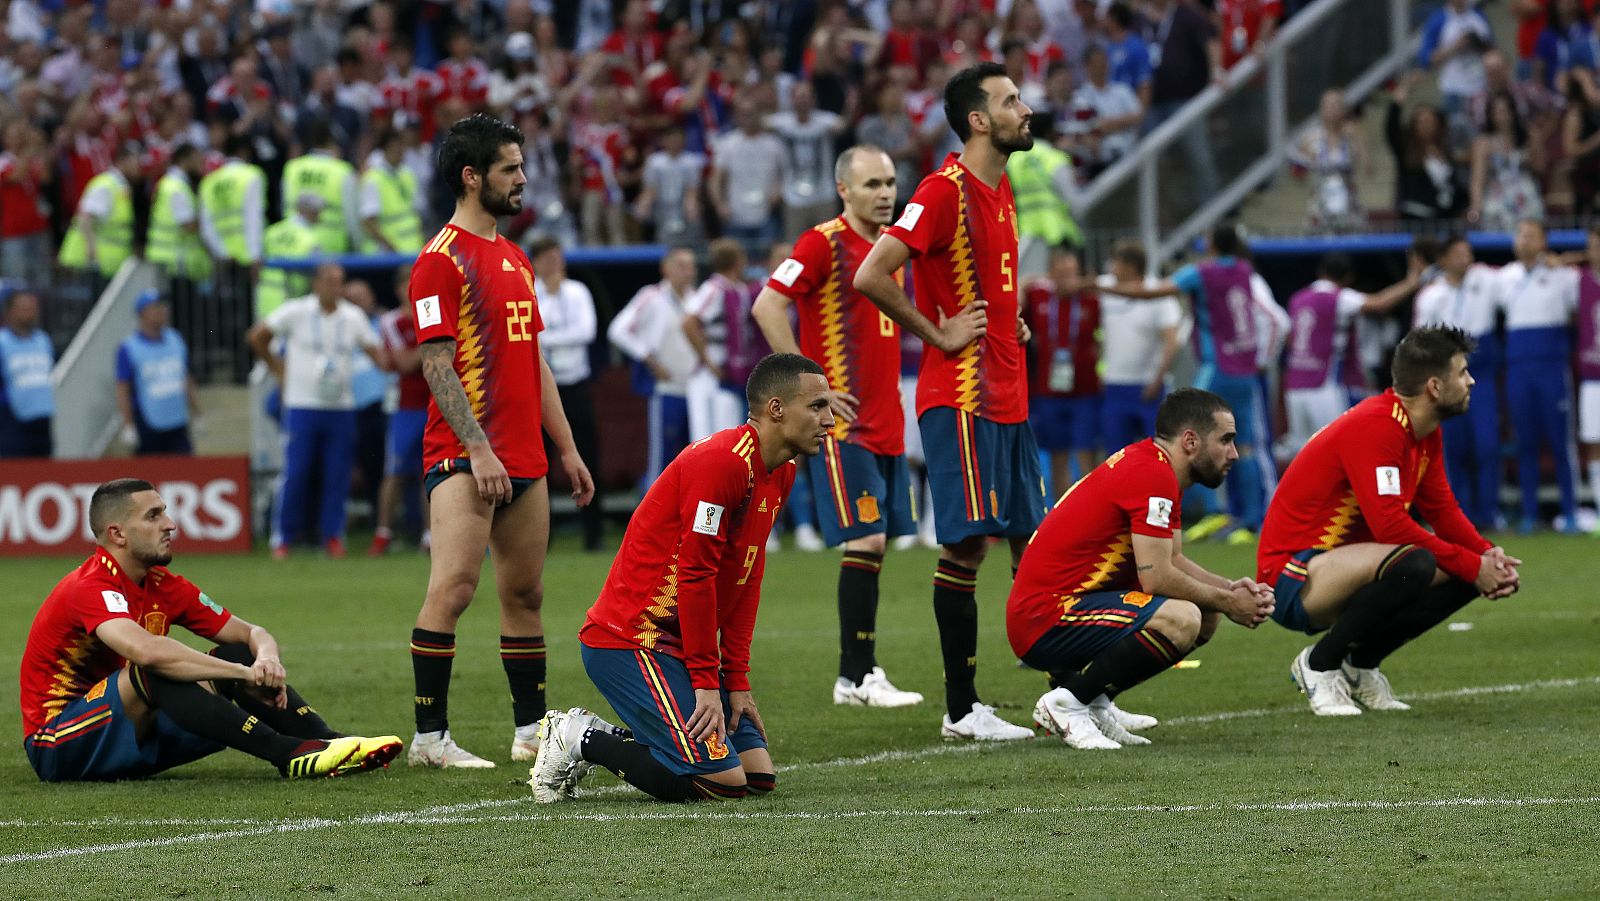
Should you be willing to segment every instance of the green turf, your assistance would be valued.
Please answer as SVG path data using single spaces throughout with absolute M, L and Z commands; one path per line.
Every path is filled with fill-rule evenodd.
M 322 783 L 282 782 L 268 766 L 231 751 L 139 784 L 39 785 L 16 744 L 0 766 L 0 897 L 266 897 L 270 896 L 569 897 L 1314 897 L 1594 897 L 1600 809 L 1594 725 L 1600 721 L 1595 545 L 1585 539 L 1548 536 L 1509 542 L 1526 560 L 1523 593 L 1504 603 L 1475 602 L 1458 617 L 1471 631 L 1436 630 L 1385 666 L 1403 696 L 1419 697 L 1414 712 L 1334 720 L 1312 718 L 1287 678 L 1288 662 L 1305 640 L 1271 624 L 1254 633 L 1226 624 L 1192 669 L 1175 670 L 1124 696 L 1124 706 L 1165 718 L 1152 746 L 1109 753 L 1074 751 L 1047 740 L 981 750 L 939 742 L 939 660 L 929 601 L 932 552 L 891 553 L 884 570 L 879 657 L 897 684 L 929 694 L 923 707 L 888 711 L 832 707 L 828 697 L 836 660 L 835 554 L 772 556 L 754 650 L 754 681 L 781 771 L 778 794 L 764 800 L 705 806 L 656 805 L 597 772 L 590 797 L 556 807 L 535 806 L 509 758 L 510 707 L 496 652 L 497 620 L 488 586 L 462 623 L 451 703 L 452 728 L 463 745 L 501 763 L 493 772 L 391 771 Z M 425 561 L 408 555 L 334 562 L 305 556 L 280 565 L 260 557 L 179 559 L 178 567 L 220 601 L 279 636 L 292 681 L 341 729 L 411 736 L 408 634 L 426 579 Z M 610 562 L 559 545 L 546 575 L 552 704 L 605 707 L 582 674 L 574 633 Z M 979 690 L 1014 721 L 1025 722 L 1044 678 L 1014 666 L 1003 633 L 1004 560 L 983 571 Z M 31 612 L 72 560 L 5 561 L 0 673 L 15 675 Z M 1234 576 L 1252 570 L 1247 550 L 1205 546 L 1190 549 L 1202 563 Z M 193 842 L 114 849 L 40 861 L 8 856 L 187 836 Z M 0 711 L 0 731 L 20 734 L 15 705 Z M 1526 685 L 1514 691 L 1462 694 L 1460 688 Z

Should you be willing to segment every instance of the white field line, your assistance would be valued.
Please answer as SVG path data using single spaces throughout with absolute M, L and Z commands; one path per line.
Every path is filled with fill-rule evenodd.
M 531 797 L 492 799 L 346 818 L 313 817 L 289 820 L 260 820 L 244 818 L 93 818 L 75 821 L 0 819 L 0 828 L 194 827 L 198 828 L 239 827 L 188 835 L 71 847 L 0 856 L 0 864 L 22 863 L 347 826 L 396 825 L 463 825 L 504 822 L 686 820 L 721 818 L 755 820 L 824 820 L 887 816 L 972 816 L 1001 813 L 1054 814 L 1295 811 L 1467 807 L 1514 807 L 1600 804 L 1600 798 L 1463 798 L 1408 801 L 1311 801 L 1250 804 L 1152 805 L 1058 808 L 1013 807 L 819 812 L 780 812 L 677 808 L 658 811 L 617 814 L 511 814 L 472 816 L 480 811 L 529 804 Z M 917 749 L 883 751 L 865 755 L 778 767 L 779 772 L 855 767 L 985 751 L 994 746 L 966 743 L 950 743 Z M 1598 685 L 1600 676 L 1452 689 L 1404 696 L 1421 701 Z M 1163 721 L 1166 726 L 1193 725 L 1303 711 L 1301 705 L 1173 717 Z M 586 798 L 633 793 L 629 786 L 615 785 L 584 792 Z

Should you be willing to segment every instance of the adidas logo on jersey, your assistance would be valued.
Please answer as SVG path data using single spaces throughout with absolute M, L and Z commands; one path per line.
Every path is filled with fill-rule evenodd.
M 760 503 L 758 507 L 758 512 L 767 512 L 768 508 L 766 499 L 764 497 Z
M 515 270 L 511 262 L 507 259 L 503 259 L 502 263 L 503 267 L 503 271 L 515 271 Z

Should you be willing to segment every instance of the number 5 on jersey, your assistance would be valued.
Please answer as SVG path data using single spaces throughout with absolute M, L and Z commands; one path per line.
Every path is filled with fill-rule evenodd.
M 522 301 L 506 301 L 507 314 L 506 319 L 510 341 L 515 342 L 531 341 L 535 337 L 531 326 L 533 315 L 534 301 L 528 300 Z

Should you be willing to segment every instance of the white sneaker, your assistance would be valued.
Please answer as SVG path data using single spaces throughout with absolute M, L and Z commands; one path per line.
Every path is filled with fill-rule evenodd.
M 798 550 L 809 552 L 819 552 L 826 549 L 826 545 L 815 527 L 808 525 L 801 525 L 796 527 L 794 534 L 795 544 Z
M 909 706 L 921 703 L 925 698 L 921 693 L 899 690 L 889 682 L 881 667 L 874 667 L 865 677 L 859 687 L 843 676 L 837 679 L 834 687 L 833 698 L 835 704 L 887 708 Z
M 1350 693 L 1353 699 L 1362 706 L 1370 710 L 1395 711 L 1411 710 L 1411 706 L 1396 697 L 1388 680 L 1377 668 L 1361 668 L 1353 666 L 1347 659 L 1341 666 L 1342 672 L 1349 685 Z
M 1343 673 L 1338 669 L 1324 672 L 1312 670 L 1307 662 L 1312 648 L 1308 647 L 1298 654 L 1291 665 L 1291 677 L 1304 693 L 1313 712 L 1319 716 L 1347 716 L 1360 715 L 1362 711 L 1351 699 L 1348 684 Z
M 782 547 L 778 533 L 775 530 L 769 533 L 765 548 L 767 554 L 771 554 L 780 552 Z
M 1103 694 L 1087 705 L 1091 716 L 1103 735 L 1123 746 L 1149 745 L 1151 741 L 1143 736 L 1137 735 L 1123 725 L 1117 709 Z
M 1070 747 L 1088 750 L 1107 750 L 1120 749 L 1122 745 L 1108 737 L 1102 732 L 1088 706 L 1083 704 L 1069 691 L 1063 688 L 1057 688 L 1045 693 L 1036 703 L 1033 714 L 1035 723 L 1047 733 L 1059 737 Z
M 1103 694 L 1092 702 L 1090 707 L 1104 706 L 1124 729 L 1131 732 L 1140 732 L 1154 728 L 1159 725 L 1159 720 L 1152 716 L 1124 711 Z
M 919 546 L 919 538 L 915 535 L 906 535 L 895 538 L 892 544 L 892 548 L 897 551 L 907 551 Z
M 584 714 L 549 710 L 539 724 L 540 746 L 528 781 L 537 803 L 547 804 L 569 799 L 575 795 L 576 778 L 573 773 L 580 763 L 578 742 L 588 723 Z
M 495 763 L 468 752 L 455 743 L 448 730 L 440 732 L 416 733 L 408 749 L 407 763 L 412 766 L 426 766 L 442 768 L 495 768 Z
M 537 722 L 526 726 L 520 726 L 516 727 L 511 748 L 511 760 L 516 761 L 534 761 L 539 747 L 538 726 Z
M 972 711 L 953 723 L 947 714 L 942 718 L 941 735 L 945 740 L 1001 741 L 1012 741 L 1033 738 L 1032 731 L 1005 721 L 996 716 L 993 707 L 976 702 L 972 705 Z

